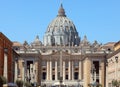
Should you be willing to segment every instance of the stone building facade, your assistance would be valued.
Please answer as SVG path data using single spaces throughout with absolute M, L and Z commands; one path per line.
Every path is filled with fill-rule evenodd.
M 32 46 L 29 48 L 27 48 L 27 51 L 21 49 L 16 51 L 20 56 L 18 60 L 19 72 L 18 76 L 21 80 L 26 81 L 30 81 L 31 83 L 35 82 L 35 79 L 32 80 L 32 79 L 27 80 L 27 78 L 31 78 L 32 77 L 32 73 L 33 75 L 35 74 L 38 80 L 36 80 L 36 82 L 42 85 L 51 86 L 59 85 L 60 79 L 62 76 L 62 83 L 63 85 L 72 86 L 78 86 L 88 87 L 88 84 L 92 85 L 96 85 L 96 82 L 100 84 L 104 87 L 105 81 L 105 70 L 104 72 L 105 67 L 104 62 L 106 57 L 104 56 L 106 55 L 103 50 L 99 51 L 94 51 L 87 48 L 86 50 L 86 46 L 81 48 L 81 46 L 76 46 L 78 47 L 72 46 L 58 46 L 54 47 L 50 46 L 39 46 L 39 49 L 38 47 L 34 50 L 33 50 Z M 28 67 L 30 67 L 30 70 L 34 67 L 33 69 L 33 73 L 30 71 L 28 71 Z M 34 55 L 34 51 L 38 52 L 39 50 L 40 54 L 36 53 L 37 56 Z M 34 73 L 35 69 L 37 72 L 37 74 Z M 31 62 L 31 64 L 28 64 L 28 62 Z M 29 72 L 30 74 L 27 73 Z M 31 65 L 32 64 L 34 65 Z
M 0 33 L 0 76 L 4 76 L 7 80 L 7 82 L 14 82 L 14 59 L 16 55 L 18 58 L 18 54 L 12 49 L 12 43 L 1 31 Z
M 33 86 L 37 85 L 41 85 L 41 55 L 39 51 L 35 49 L 30 49 L 26 47 L 28 45 L 25 45 L 26 43 L 23 45 L 21 45 L 21 44 L 17 42 L 13 42 L 13 49 L 18 53 L 20 57 L 18 59 L 15 64 L 16 64 L 15 67 L 16 65 L 15 71 L 18 72 L 14 75 L 17 75 L 17 79 L 21 80 L 25 82 L 30 82 Z
M 28 80 L 32 83 L 36 82 L 35 79 L 32 79 L 35 72 L 33 71 L 37 70 L 37 73 L 35 77 L 36 77 L 41 80 L 36 81 L 42 85 L 51 86 L 56 86 L 62 84 L 62 85 L 71 86 L 89 87 L 90 85 L 94 86 L 99 84 L 103 86 L 101 87 L 105 87 L 105 74 L 106 76 L 105 70 L 106 53 L 112 52 L 114 43 L 109 43 L 104 45 L 100 44 L 96 41 L 95 40 L 92 44 L 87 40 L 87 36 L 85 36 L 82 40 L 79 36 L 77 30 L 75 26 L 71 20 L 66 17 L 65 11 L 62 5 L 61 5 L 56 18 L 49 24 L 46 32 L 45 33 L 43 43 L 39 40 L 39 36 L 36 37 L 34 41 L 30 44 L 26 43 L 28 42 L 26 41 L 22 44 L 14 42 L 14 44 L 17 43 L 14 46 L 15 51 L 21 56 L 18 61 L 19 69 L 19 78 L 25 81 L 28 79 L 26 77 L 31 78 Z M 35 51 L 37 56 L 33 55 Z
M 112 81 L 116 81 L 115 80 L 119 82 L 120 80 L 120 42 L 119 44 L 120 41 L 118 42 L 114 45 L 114 50 L 115 50 L 111 55 L 110 53 L 107 57 L 107 61 L 106 72 L 106 87 L 113 87 Z

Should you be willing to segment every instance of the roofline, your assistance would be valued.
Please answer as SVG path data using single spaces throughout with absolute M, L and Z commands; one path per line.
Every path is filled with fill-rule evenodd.
M 115 46 L 120 43 L 120 40 L 113 45 Z
M 6 39 L 12 44 L 13 44 L 11 40 L 1 32 L 0 31 L 0 36 L 1 36 Z
M 107 57 L 108 59 L 117 54 L 120 52 L 120 47 L 119 49 L 110 54 L 109 53 Z

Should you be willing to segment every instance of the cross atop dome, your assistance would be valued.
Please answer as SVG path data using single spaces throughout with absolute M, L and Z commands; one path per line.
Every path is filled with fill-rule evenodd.
M 58 12 L 58 16 L 62 17 L 66 17 L 64 8 L 63 7 L 62 2 Z

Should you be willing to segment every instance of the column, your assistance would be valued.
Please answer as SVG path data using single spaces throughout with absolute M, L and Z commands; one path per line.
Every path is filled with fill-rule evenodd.
M 88 87 L 88 84 L 90 84 L 90 77 L 91 79 L 90 71 L 92 66 L 91 65 L 91 60 L 88 58 L 86 58 L 83 62 L 83 67 L 84 65 L 83 71 L 84 69 L 83 73 L 84 72 L 83 76 L 84 78 L 84 87 Z
M 52 61 L 50 61 L 50 80 L 52 80 Z
M 7 64 L 7 55 L 8 54 L 4 53 L 4 70 L 3 75 L 7 80 L 8 78 L 8 74 L 7 76 L 8 72 L 7 67 L 8 69 Z
M 62 58 L 62 51 L 60 51 L 60 77 L 63 77 L 63 66 L 62 61 L 63 63 Z
M 104 79 L 105 81 L 104 74 L 105 74 L 104 71 L 104 64 L 103 60 L 100 64 L 101 68 L 100 75 L 100 82 L 103 86 L 101 87 L 104 87 Z
M 99 74 L 99 82 L 101 85 L 101 80 L 102 68 L 101 63 L 100 61 L 100 65 Z
M 69 75 L 68 79 L 71 80 L 71 61 L 69 61 L 69 65 L 68 72 L 69 70 L 68 75 Z
M 58 72 L 57 61 L 55 61 L 55 80 L 58 80 Z
M 109 77 L 108 72 L 108 67 L 106 67 L 106 87 L 108 87 L 108 75 Z
M 17 61 L 15 61 L 15 72 L 14 70 L 15 73 L 14 82 L 16 82 L 18 74 L 17 75 L 18 70 Z
M 74 80 L 74 61 L 72 61 L 72 80 Z
M 49 80 L 49 70 L 50 72 L 49 68 L 50 70 L 49 66 L 50 68 L 49 61 L 47 61 L 47 80 Z
M 65 80 L 65 61 L 63 61 L 63 80 Z
M 24 74 L 25 70 L 24 64 L 25 66 L 24 61 L 23 59 L 22 65 L 23 69 L 22 67 L 22 81 L 24 81 L 24 77 L 25 73 Z
M 79 80 L 83 79 L 82 78 L 81 75 L 82 77 L 82 68 L 81 65 L 82 67 L 81 63 L 82 64 L 80 60 L 79 62 Z

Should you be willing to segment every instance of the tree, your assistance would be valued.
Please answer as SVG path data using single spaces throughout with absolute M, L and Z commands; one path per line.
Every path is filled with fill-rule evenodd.
M 21 80 L 16 80 L 16 85 L 17 83 L 18 87 L 23 87 L 23 81 Z
M 27 87 L 32 87 L 31 83 L 30 82 L 26 82 L 25 85 Z
M 120 85 L 120 83 L 118 81 L 113 79 L 112 81 L 112 85 L 116 87 L 119 87 Z
M 0 77 L 0 87 L 4 86 L 3 85 L 4 83 L 5 85 L 7 81 L 5 77 L 1 76 Z

